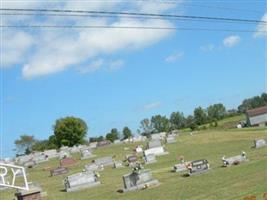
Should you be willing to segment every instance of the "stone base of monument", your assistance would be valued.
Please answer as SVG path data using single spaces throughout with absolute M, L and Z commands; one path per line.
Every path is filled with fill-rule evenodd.
M 263 139 L 256 139 L 258 140 L 254 140 L 254 144 L 253 148 L 261 148 L 267 146 L 267 142 Z
M 86 171 L 88 172 L 84 172 L 71 175 L 65 178 L 64 181 L 65 191 L 67 192 L 71 192 L 81 190 L 83 189 L 95 187 L 101 184 L 97 176 L 94 172 L 92 172 Z
M 47 196 L 47 193 L 42 191 L 41 186 L 40 188 L 39 184 L 35 183 L 29 183 L 29 190 L 18 190 L 15 194 L 15 195 L 17 198 L 17 200 L 41 200 L 43 196 L 44 197 Z
M 226 167 L 234 165 L 239 165 L 241 163 L 249 161 L 247 158 L 241 155 L 237 155 L 239 156 L 235 156 L 227 158 L 226 158 L 223 164 L 223 167 Z
M 187 165 L 186 163 L 182 163 L 174 165 L 171 171 L 174 172 L 179 172 L 177 173 L 182 172 L 183 172 L 187 170 L 186 164 Z
M 150 170 L 142 170 L 138 172 L 133 172 L 129 174 L 124 175 L 123 177 L 124 189 L 120 190 L 123 192 L 126 192 L 131 191 L 145 189 L 158 186 L 160 183 L 158 180 L 153 178 Z

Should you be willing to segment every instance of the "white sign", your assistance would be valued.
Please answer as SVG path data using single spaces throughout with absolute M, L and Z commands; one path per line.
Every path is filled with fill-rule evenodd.
M 24 167 L 8 164 L 0 163 L 0 186 L 8 187 L 13 188 L 24 190 L 29 190 L 29 188 L 25 171 Z M 16 180 L 17 178 L 21 180 L 22 179 L 23 179 L 22 183 L 17 185 L 16 184 Z M 17 176 L 20 175 L 19 177 Z

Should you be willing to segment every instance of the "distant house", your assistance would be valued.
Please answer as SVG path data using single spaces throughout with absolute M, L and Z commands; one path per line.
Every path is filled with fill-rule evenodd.
M 253 126 L 266 126 L 267 124 L 267 106 L 263 106 L 265 107 L 260 107 L 255 109 L 247 110 L 246 114 L 247 116 L 247 121 L 248 125 Z

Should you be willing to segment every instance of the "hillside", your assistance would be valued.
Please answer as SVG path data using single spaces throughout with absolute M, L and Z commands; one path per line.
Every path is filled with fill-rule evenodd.
M 202 199 L 242 199 L 247 196 L 254 195 L 261 199 L 263 194 L 267 191 L 267 187 L 266 183 L 267 177 L 267 147 L 259 149 L 251 148 L 254 138 L 267 138 L 267 129 L 252 128 L 254 129 L 238 129 L 219 131 L 221 130 L 200 131 L 193 135 L 184 133 L 177 137 L 177 142 L 173 144 L 167 144 L 166 147 L 169 152 L 166 156 L 157 157 L 158 163 L 147 165 L 146 168 L 152 169 L 153 175 L 162 184 L 158 187 L 140 191 L 124 193 L 118 193 L 117 190 L 123 188 L 122 177 L 124 174 L 129 173 L 131 169 L 127 168 L 116 169 L 106 168 L 100 174 L 101 186 L 76 192 L 68 193 L 63 191 L 64 188 L 62 182 L 64 175 L 53 177 L 49 177 L 49 172 L 42 168 L 58 166 L 58 160 L 54 160 L 41 164 L 35 168 L 27 170 L 28 174 L 28 180 L 40 183 L 44 191 L 48 192 L 47 200 L 60 200 L 67 199 L 71 200 L 84 199 L 125 199 L 129 200 L 138 199 L 143 199 L 147 200 L 156 199 Z M 194 160 L 204 158 L 210 162 L 211 169 L 208 173 L 186 178 L 182 177 L 177 173 L 170 173 L 171 166 L 179 162 L 175 159 L 182 155 L 188 160 Z M 123 159 L 125 155 L 131 153 L 131 149 L 137 144 L 133 144 L 113 145 L 109 147 L 99 148 L 93 152 L 99 157 L 107 155 L 116 155 L 116 159 Z M 228 157 L 240 154 L 241 150 L 245 150 L 250 161 L 240 165 L 227 168 L 222 168 L 221 158 L 224 154 Z M 90 160 L 79 161 L 79 165 L 71 168 L 69 174 L 80 172 L 85 164 L 90 162 Z M 5 191 L 1 191 L 1 199 L 14 199 L 14 190 L 10 189 Z M 129 147 L 130 149 L 125 152 L 124 147 Z M 78 160 L 80 155 L 75 155 Z

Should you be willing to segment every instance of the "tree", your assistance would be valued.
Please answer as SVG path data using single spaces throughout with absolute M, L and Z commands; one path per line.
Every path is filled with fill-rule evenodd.
M 152 126 L 155 131 L 160 132 L 168 132 L 170 129 L 170 124 L 169 120 L 166 116 L 156 115 L 154 116 L 152 116 L 151 121 Z
M 176 129 L 180 129 L 185 127 L 185 118 L 183 114 L 184 113 L 177 112 L 173 112 L 170 117 L 170 125 L 172 130 Z
M 131 137 L 132 137 L 132 133 L 130 129 L 126 126 L 126 127 L 123 128 L 123 139 L 127 139 Z
M 106 139 L 112 142 L 113 142 L 118 139 L 119 139 L 119 133 L 117 129 L 115 128 L 113 128 L 110 133 L 106 134 Z
M 14 141 L 16 142 L 14 142 L 16 146 L 17 154 L 25 153 L 26 154 L 30 154 L 32 150 L 32 147 L 36 141 L 34 138 L 34 136 L 31 136 L 29 135 L 24 134 L 19 137 L 21 138 Z
M 191 115 L 189 115 L 186 120 L 186 127 L 187 127 L 194 131 L 194 129 L 195 131 L 198 127 L 193 116 Z
M 150 120 L 146 118 L 142 120 L 141 119 L 140 126 L 140 130 L 142 135 L 147 136 L 148 136 L 153 132 L 153 128 Z
M 85 137 L 87 133 L 88 128 L 87 125 L 82 119 L 74 117 L 66 117 L 56 120 L 54 127 L 54 129 L 55 141 L 58 147 L 65 146 L 69 146 L 71 147 L 78 144 L 84 144 L 85 142 Z
M 209 121 L 218 120 L 223 119 L 226 114 L 226 109 L 223 104 L 219 103 L 220 104 L 215 104 L 208 107 L 207 109 Z
M 54 138 L 50 136 L 48 140 L 38 140 L 34 143 L 32 147 L 32 151 L 42 151 L 50 149 L 54 149 L 57 148 L 56 144 L 53 140 L 52 138 Z
M 255 96 L 251 98 L 245 99 L 239 107 L 238 105 L 238 108 L 239 112 L 243 113 L 250 109 L 252 109 L 260 107 L 267 105 L 267 93 L 262 93 L 261 96 Z
M 207 115 L 205 110 L 200 107 L 196 108 L 195 107 L 194 114 L 194 118 L 197 125 L 201 125 L 207 122 Z
M 104 140 L 104 137 L 102 136 L 98 136 L 100 137 L 91 137 L 89 138 L 89 142 L 99 142 Z

